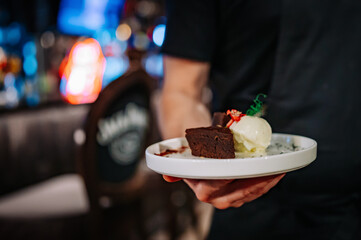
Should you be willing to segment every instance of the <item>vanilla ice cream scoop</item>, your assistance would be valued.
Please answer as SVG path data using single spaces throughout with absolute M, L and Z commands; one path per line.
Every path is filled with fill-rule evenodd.
M 268 122 L 264 119 L 259 117 L 255 117 L 246 115 L 242 117 L 239 121 L 234 121 L 229 127 L 233 134 L 234 140 L 234 144 L 236 152 L 244 152 L 253 153 L 264 152 L 269 145 L 271 140 L 272 130 Z

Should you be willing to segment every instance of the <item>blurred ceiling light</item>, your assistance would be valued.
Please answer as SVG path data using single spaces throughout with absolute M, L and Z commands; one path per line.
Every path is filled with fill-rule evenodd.
M 163 75 L 163 58 L 161 54 L 152 54 L 148 56 L 147 56 L 144 61 L 144 65 L 145 69 L 150 75 L 158 77 L 162 77 Z
M 77 42 L 72 48 L 67 59 L 64 69 L 61 81 L 60 88 L 61 93 L 65 99 L 67 101 L 72 104 L 90 103 L 95 101 L 101 90 L 104 71 L 106 61 L 99 44 L 94 38 L 88 38 L 83 41 Z
M 153 35 L 153 41 L 156 45 L 160 47 L 161 45 L 162 47 L 163 42 L 164 42 L 166 26 L 164 24 L 160 24 L 158 25 L 154 28 Z
M 5 97 L 6 107 L 11 108 L 13 108 L 17 106 L 19 102 L 19 98 L 18 93 L 15 87 L 15 76 L 11 73 L 7 73 L 4 78 L 5 93 Z
M 15 87 L 15 78 L 14 74 L 10 73 L 7 73 L 4 78 L 4 86 L 7 90 L 7 88 Z
M 114 35 L 110 30 L 102 28 L 97 30 L 93 37 L 94 38 L 98 41 L 101 46 L 104 46 L 110 44 L 112 40 L 112 35 Z
M 40 38 L 40 43 L 43 48 L 49 48 L 53 46 L 55 42 L 55 37 L 54 33 L 50 31 L 47 31 L 43 33 Z
M 4 68 L 7 64 L 7 57 L 5 53 L 5 52 L 1 46 L 0 47 L 0 70 Z
M 26 102 L 28 106 L 35 106 L 39 104 L 40 102 L 40 97 L 38 91 L 38 85 L 37 81 L 33 81 L 32 79 L 26 79 L 25 84 L 25 90 Z
M 101 51 L 101 50 L 99 45 L 99 49 L 97 43 L 92 43 L 84 41 L 84 43 L 81 43 L 76 46 L 72 49 L 73 53 L 73 57 L 72 60 L 74 64 L 74 65 L 83 66 L 89 66 L 93 64 L 96 64 Z
M 6 67 L 7 71 L 12 73 L 16 74 L 20 72 L 22 68 L 22 64 L 21 60 L 18 56 L 14 55 L 10 56 L 9 56 L 7 60 L 7 65 Z
M 113 41 L 108 45 L 112 48 L 113 56 L 116 57 L 122 57 L 126 50 L 128 46 L 128 45 L 127 41 L 121 41 L 115 40 L 117 41 Z
M 108 85 L 108 84 L 122 75 L 126 72 L 129 66 L 129 61 L 127 57 L 123 56 L 124 57 L 109 57 L 107 58 L 107 62 L 104 74 L 103 83 L 103 88 Z
M 35 42 L 31 41 L 26 42 L 23 46 L 23 56 L 26 57 L 35 56 L 36 54 L 36 47 Z
M 3 44 L 4 42 L 4 31 L 1 27 L 0 29 L 0 44 Z
M 152 16 L 156 13 L 157 7 L 154 2 L 146 1 L 140 1 L 137 5 L 137 11 L 140 16 L 144 17 L 148 17 Z
M 23 46 L 22 52 L 24 57 L 23 64 L 22 64 L 25 75 L 29 76 L 33 76 L 37 73 L 38 67 L 38 62 L 36 56 L 37 51 L 35 42 L 33 41 L 27 41 Z
M 14 45 L 18 44 L 21 38 L 21 29 L 20 24 L 16 23 L 12 23 L 8 28 L 6 36 L 7 36 L 7 42 L 12 45 Z
M 124 23 L 122 24 L 121 24 L 117 27 L 116 32 L 116 36 L 118 40 L 123 41 L 127 41 L 130 37 L 132 33 L 132 31 L 129 25 L 125 23 Z
M 9 108 L 13 108 L 17 106 L 18 106 L 19 102 L 18 94 L 15 88 L 13 87 L 6 90 L 8 91 L 5 92 L 6 106 Z
M 37 60 L 35 56 L 26 56 L 23 63 L 23 69 L 26 75 L 31 76 L 36 74 L 38 66 Z
M 71 72 L 68 79 L 67 93 L 71 94 L 72 95 L 78 95 L 82 93 L 82 92 L 86 90 L 87 79 L 88 72 L 90 72 L 90 69 L 82 68 L 74 68 Z M 94 79 L 90 79 L 91 81 Z
M 138 19 L 134 16 L 126 20 L 128 25 L 129 25 L 132 31 L 135 32 L 140 31 L 141 27 L 141 24 Z
M 142 32 L 139 32 L 134 35 L 134 41 L 133 43 L 135 48 L 137 48 L 139 50 L 144 50 L 148 48 L 149 44 L 149 40 L 146 34 Z

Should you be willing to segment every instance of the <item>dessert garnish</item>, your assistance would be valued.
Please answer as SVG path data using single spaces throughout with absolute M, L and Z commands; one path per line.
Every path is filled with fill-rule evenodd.
M 255 156 L 264 154 L 266 149 L 270 143 L 272 132 L 271 128 L 267 121 L 260 117 L 261 115 L 263 103 L 260 99 L 260 97 L 266 97 L 266 95 L 261 93 L 257 95 L 253 102 L 255 103 L 250 107 L 245 114 L 235 109 L 227 110 L 227 113 L 216 112 L 213 116 L 212 127 L 194 128 L 186 130 L 186 137 L 193 155 L 212 158 L 234 158 L 236 153 L 242 153 L 243 156 Z
M 189 147 L 183 146 L 178 149 L 167 149 L 163 151 L 158 154 L 159 153 L 155 153 L 155 155 L 160 156 L 166 156 L 170 154 L 178 153 L 182 153 Z
M 268 96 L 265 94 L 261 93 L 257 95 L 253 102 L 254 102 L 254 105 L 251 105 L 249 109 L 246 111 L 246 115 L 250 116 L 261 115 L 261 109 L 262 111 L 263 102 L 258 98 L 261 97 L 265 98 Z
M 237 122 L 241 120 L 242 117 L 246 115 L 247 114 L 241 114 L 243 113 L 237 110 L 233 109 L 231 110 L 227 110 L 227 115 L 231 117 L 231 120 L 227 123 L 226 127 L 229 128 L 235 120 Z

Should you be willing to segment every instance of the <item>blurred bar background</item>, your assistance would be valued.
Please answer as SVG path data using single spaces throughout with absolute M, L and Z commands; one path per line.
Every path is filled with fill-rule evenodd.
M 0 2 L 0 239 L 203 239 L 208 230 L 211 208 L 198 202 L 188 188 L 181 182 L 170 184 L 165 183 L 160 176 L 147 169 L 144 162 L 144 150 L 146 146 L 160 140 L 156 124 L 153 100 L 162 84 L 162 56 L 159 52 L 163 42 L 166 25 L 163 0 L 13 0 Z

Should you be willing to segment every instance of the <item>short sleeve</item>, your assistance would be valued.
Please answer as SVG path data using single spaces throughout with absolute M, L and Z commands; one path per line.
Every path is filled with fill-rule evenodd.
M 166 4 L 166 12 L 167 20 L 165 38 L 162 48 L 162 53 L 173 56 L 178 57 L 201 61 L 210 62 L 213 56 L 216 39 L 216 1 L 210 0 L 168 0 Z

